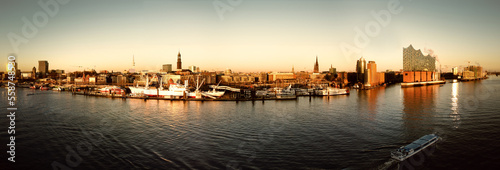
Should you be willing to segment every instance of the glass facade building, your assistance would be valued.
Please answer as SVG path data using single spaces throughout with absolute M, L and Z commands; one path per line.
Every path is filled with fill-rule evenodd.
M 436 70 L 436 65 L 435 67 L 436 60 L 435 58 L 429 55 L 424 56 L 420 49 L 419 50 L 415 50 L 411 44 L 408 48 L 403 48 L 403 71 L 428 71 L 435 72 Z

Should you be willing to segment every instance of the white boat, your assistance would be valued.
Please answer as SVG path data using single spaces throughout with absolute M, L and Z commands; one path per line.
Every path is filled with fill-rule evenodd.
M 136 87 L 128 87 L 130 90 L 132 95 L 136 95 L 141 96 L 145 95 L 145 92 L 149 90 L 149 77 L 150 76 L 146 75 L 146 83 L 145 87 L 139 87 L 137 84 Z
M 349 94 L 349 90 L 345 89 L 336 88 L 332 87 L 327 87 L 326 89 L 322 89 L 318 90 L 315 91 L 315 94 L 321 96 L 328 96 L 341 95 L 345 95 Z
M 430 134 L 422 137 L 416 140 L 410 144 L 401 147 L 395 151 L 391 152 L 391 157 L 399 161 L 403 161 L 418 153 L 423 150 L 440 140 L 440 137 L 435 134 Z
M 256 97 L 260 98 L 263 97 L 267 97 L 268 93 L 268 91 L 266 90 L 257 90 L 256 93 Z
M 206 92 L 201 93 L 206 96 L 211 96 L 217 98 L 218 98 L 222 97 L 225 93 L 225 91 L 216 91 L 216 89 L 211 90 Z
M 188 87 L 187 89 L 188 82 L 186 79 L 185 84 L 186 85 L 181 85 L 176 83 L 170 84 L 168 89 L 167 90 L 163 89 L 162 79 L 161 81 L 160 79 L 160 84 L 159 88 L 154 88 L 149 87 L 149 77 L 147 77 L 146 80 L 146 86 L 144 87 L 137 87 L 139 86 L 133 87 L 129 87 L 130 90 L 132 95 L 139 96 L 157 97 L 164 98 L 178 98 L 188 94 L 189 92 Z
M 217 91 L 216 88 L 217 90 L 221 81 L 217 84 L 218 85 L 212 88 L 214 89 L 201 93 L 205 96 L 212 98 L 218 98 L 222 97 L 225 93 L 225 91 Z
M 188 80 L 185 80 L 185 84 L 184 85 L 178 84 L 170 84 L 168 90 L 163 90 L 163 92 L 164 93 L 160 94 L 160 97 L 172 98 L 173 97 L 182 97 L 185 95 L 189 94 L 188 84 Z
M 305 89 L 296 88 L 291 90 L 294 90 L 296 95 L 299 96 L 306 96 L 310 94 L 308 90 L 309 89 Z
M 188 93 L 188 97 L 191 98 L 201 98 L 206 97 L 213 98 L 213 99 L 222 97 L 225 93 L 225 91 L 217 91 L 215 90 L 219 87 L 220 81 L 218 85 L 213 88 L 213 90 L 207 91 L 201 91 L 199 90 L 202 85 L 204 82 L 204 80 L 203 79 L 201 83 L 198 83 L 199 82 L 197 78 L 197 82 L 196 90 L 193 92 Z
M 99 92 L 103 94 L 124 94 L 125 92 L 124 90 L 119 87 L 115 86 L 106 86 L 106 87 L 99 89 Z
M 278 98 L 294 98 L 296 97 L 295 92 L 295 91 L 291 89 L 291 85 L 287 86 L 289 87 L 282 89 L 284 88 L 279 88 L 275 89 L 277 99 Z

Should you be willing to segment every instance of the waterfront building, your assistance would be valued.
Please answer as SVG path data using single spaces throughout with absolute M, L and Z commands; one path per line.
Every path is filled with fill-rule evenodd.
M 84 82 L 84 78 L 80 77 L 78 78 L 76 78 L 74 79 L 74 83 L 78 85 L 79 84 L 83 84 Z
M 367 69 L 366 66 L 366 61 L 362 56 L 357 62 L 356 69 L 357 77 L 357 81 L 360 82 L 366 82 L 364 81 L 365 75 L 365 70 Z
M 234 83 L 251 83 L 255 82 L 255 77 L 247 75 L 234 75 L 233 77 L 232 75 Z
M 24 71 L 26 72 L 21 72 L 21 77 L 20 75 L 21 79 L 29 79 L 33 77 L 32 72 L 30 71 Z
M 314 71 L 312 72 L 316 73 L 319 73 L 319 67 L 318 58 L 316 55 L 316 61 L 314 67 Z
M 457 75 L 458 75 L 458 67 L 454 67 L 453 69 L 452 67 L 452 72 L 454 76 Z
M 377 73 L 377 69 L 375 61 L 369 61 L 367 65 L 367 69 L 368 71 L 366 73 L 369 78 L 368 84 L 374 86 L 376 86 L 376 82 L 378 81 L 376 71 Z
M 420 49 L 419 50 L 415 50 L 411 44 L 408 48 L 403 48 L 403 70 L 406 71 L 426 71 L 435 72 L 436 70 L 435 64 L 436 60 L 435 58 L 430 55 L 428 55 L 424 56 Z
M 217 79 L 217 75 L 216 72 L 203 72 L 201 73 L 200 74 L 200 80 L 205 80 L 205 84 L 216 84 L 218 83 L 216 77 Z
M 406 86 L 408 82 L 409 83 L 428 82 L 435 81 L 439 80 L 439 76 L 436 72 L 436 68 L 435 64 L 436 60 L 435 58 L 429 55 L 424 56 L 420 49 L 416 51 L 411 44 L 408 48 L 403 48 L 403 82 L 402 86 Z
M 273 72 L 268 75 L 268 79 L 269 81 L 284 80 L 290 80 L 295 79 L 295 74 L 293 73 L 285 73 Z
M 99 74 L 99 76 L 97 78 L 97 84 L 103 85 L 107 83 L 107 76 L 108 78 L 107 74 Z
M 172 64 L 164 64 L 162 67 L 162 71 L 165 72 L 171 72 L 172 70 Z
M 45 77 L 48 72 L 49 74 L 49 65 L 48 61 L 42 60 L 38 61 L 39 63 L 39 71 L 42 78 L 44 78 Z
M 177 58 L 178 56 L 177 61 L 177 70 L 182 70 L 182 66 L 181 57 L 180 51 L 179 51 L 178 55 Z
M 337 74 L 337 78 L 343 85 L 344 83 L 344 85 L 349 83 L 348 78 L 349 75 L 348 72 L 343 71 L 345 72 L 339 72 L 335 74 Z
M 123 75 L 117 75 L 117 84 L 120 85 L 125 85 L 127 82 L 127 77 Z
M 465 80 L 470 80 L 483 78 L 487 75 L 483 72 L 483 68 L 480 66 L 469 66 L 465 67 L 463 72 L 462 73 L 462 79 Z
M 92 76 L 93 77 L 89 77 L 88 83 L 94 85 L 96 84 L 96 77 Z
M 377 66 L 375 62 L 376 61 L 369 61 L 363 74 L 360 75 L 364 75 L 364 80 L 363 84 L 365 88 L 369 88 L 376 87 L 385 83 L 385 75 L 386 74 L 377 72 Z M 357 62 L 363 64 L 365 64 L 362 62 Z

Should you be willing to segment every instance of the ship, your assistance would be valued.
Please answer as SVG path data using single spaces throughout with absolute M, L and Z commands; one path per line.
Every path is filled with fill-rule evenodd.
M 296 98 L 296 91 L 290 87 L 292 86 L 290 84 L 289 86 L 285 88 L 281 88 L 277 87 L 271 89 L 265 90 L 259 90 L 255 91 L 255 95 L 257 98 L 261 98 L 263 97 L 268 98 L 272 98 L 274 97 L 280 99 L 291 99 Z
M 196 88 L 194 92 L 190 92 L 186 95 L 190 98 L 201 98 L 206 97 L 214 99 L 219 98 L 221 98 L 225 93 L 225 91 L 218 91 L 216 90 L 219 86 L 220 83 L 213 87 L 213 90 L 205 91 L 201 91 L 199 90 L 204 82 L 204 80 L 202 80 L 201 85 L 198 80 L 197 78 L 196 84 L 197 82 Z
M 184 85 L 179 84 L 175 83 L 170 84 L 168 89 L 167 90 L 163 89 L 162 81 L 160 79 L 160 86 L 157 88 L 150 88 L 149 85 L 149 79 L 147 76 L 146 86 L 144 87 L 129 87 L 130 90 L 132 95 L 146 96 L 150 97 L 171 98 L 177 98 L 182 97 L 187 94 L 189 93 L 188 86 L 187 88 L 188 81 L 186 80 Z
M 405 146 L 400 147 L 400 148 L 395 151 L 391 152 L 391 157 L 396 160 L 399 161 L 403 161 L 422 151 L 428 147 L 432 145 L 441 139 L 438 135 L 434 134 L 429 134 L 420 138 Z
M 349 90 L 345 89 L 330 87 L 325 88 L 327 89 L 316 90 L 316 95 L 321 96 L 328 96 L 341 95 L 345 95 L 349 94 Z
M 276 98 L 296 98 L 295 91 L 293 90 L 292 89 L 290 84 L 287 88 L 275 88 Z
M 201 91 L 199 90 L 204 81 L 204 79 L 200 85 L 197 80 L 196 91 L 190 91 L 188 85 L 188 80 L 185 80 L 184 85 L 176 83 L 171 83 L 168 89 L 164 89 L 162 84 L 162 80 L 160 78 L 160 84 L 158 88 L 149 88 L 149 80 L 147 77 L 145 87 L 129 87 L 132 95 L 145 96 L 149 97 L 170 98 L 170 99 L 175 98 L 200 98 L 207 97 L 215 99 L 215 98 L 219 98 L 223 96 L 225 92 L 217 91 L 216 92 L 215 87 L 213 91 Z

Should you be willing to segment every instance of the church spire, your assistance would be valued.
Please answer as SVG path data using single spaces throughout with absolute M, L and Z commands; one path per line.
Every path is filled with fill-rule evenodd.
M 319 67 L 318 58 L 316 55 L 316 62 L 314 66 L 314 73 L 319 73 Z
M 182 65 L 181 58 L 180 49 L 178 53 L 177 64 L 177 70 L 182 70 Z

